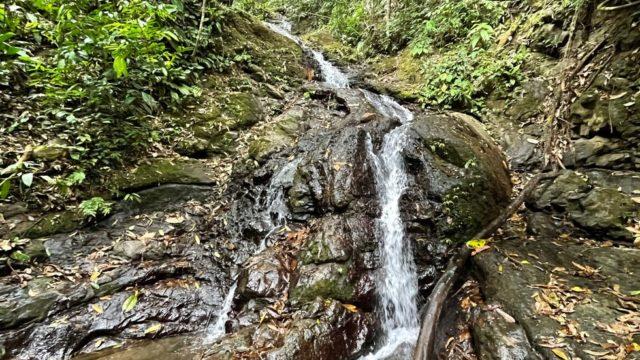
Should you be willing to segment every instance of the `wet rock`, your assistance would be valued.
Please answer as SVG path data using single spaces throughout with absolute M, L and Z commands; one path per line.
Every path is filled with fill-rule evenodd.
M 480 360 L 524 360 L 543 359 L 535 351 L 530 344 L 525 331 L 520 325 L 506 321 L 503 317 L 497 314 L 493 311 L 483 311 L 475 320 L 473 326 L 473 333 L 476 352 Z
M 328 301 L 321 305 L 321 310 L 316 316 L 309 318 L 297 318 L 285 327 L 275 329 L 271 326 L 263 325 L 247 327 L 222 339 L 220 343 L 213 346 L 211 350 L 206 354 L 205 359 L 231 359 L 233 355 L 240 353 L 246 356 L 256 356 L 256 352 L 260 351 L 262 358 L 274 360 L 290 360 L 340 359 L 351 358 L 362 350 L 364 345 L 373 337 L 373 321 L 370 315 L 357 310 L 350 312 L 337 301 Z
M 504 311 L 513 317 L 525 332 L 532 346 L 542 357 L 551 359 L 556 357 L 550 348 L 544 346 L 548 340 L 557 338 L 568 323 L 579 332 L 589 334 L 589 341 L 581 341 L 579 337 L 563 337 L 563 351 L 571 358 L 591 358 L 590 352 L 603 352 L 601 345 L 610 341 L 620 343 L 625 341 L 597 324 L 612 325 L 618 323 L 621 313 L 616 310 L 620 308 L 619 298 L 611 292 L 601 290 L 603 284 L 620 284 L 620 293 L 628 294 L 640 285 L 635 269 L 640 268 L 640 251 L 634 249 L 591 247 L 569 241 L 545 240 L 530 241 L 517 237 L 495 243 L 500 252 L 493 249 L 477 254 L 472 259 L 483 292 L 489 303 L 499 303 Z M 545 310 L 547 302 L 545 298 L 565 299 L 552 306 L 551 314 Z M 571 312 L 562 312 L 562 319 L 552 317 L 553 312 L 571 308 Z M 584 266 L 597 270 L 597 276 L 584 271 Z M 505 254 L 512 259 L 517 259 L 523 263 L 509 260 Z M 496 271 L 501 266 L 504 271 Z M 546 288 L 550 283 L 552 288 Z
M 114 247 L 114 251 L 116 255 L 124 256 L 132 260 L 136 260 L 142 258 L 146 248 L 144 242 L 137 240 L 127 240 L 116 243 Z
M 296 285 L 291 289 L 290 296 L 293 301 L 301 302 L 306 301 L 312 301 L 318 297 L 334 299 L 347 302 L 353 302 L 355 293 L 355 287 L 349 275 L 350 268 L 346 265 L 333 263 L 318 265 L 306 265 L 301 267 L 299 278 Z
M 509 200 L 511 184 L 502 153 L 494 142 L 475 119 L 467 115 L 455 113 L 429 114 L 418 116 L 411 125 L 412 130 L 408 146 L 405 149 L 409 171 L 413 177 L 402 204 L 407 214 L 416 214 L 414 220 L 429 227 L 432 223 L 437 225 L 429 235 L 434 238 L 465 239 L 495 217 Z M 439 204 L 431 199 L 442 199 Z
M 311 239 L 306 242 L 301 255 L 301 259 L 304 264 L 309 264 L 314 263 L 319 264 L 329 262 L 343 262 L 350 259 L 353 248 L 353 242 L 347 229 L 344 228 L 344 224 L 341 218 L 337 217 L 333 217 L 323 221 L 320 229 L 312 235 Z
M 241 271 L 238 281 L 238 294 L 247 299 L 274 297 L 282 293 L 286 289 L 289 282 L 289 277 L 285 269 L 283 269 L 273 250 L 269 249 L 249 259 Z

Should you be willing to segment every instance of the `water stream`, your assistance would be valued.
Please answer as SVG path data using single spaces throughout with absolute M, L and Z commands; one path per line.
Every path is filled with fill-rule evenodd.
M 396 358 L 410 358 L 413 346 L 417 339 L 419 332 L 417 301 L 417 277 L 411 248 L 405 234 L 400 211 L 400 200 L 407 186 L 407 177 L 402 152 L 409 123 L 413 120 L 413 114 L 389 97 L 362 90 L 370 103 L 382 114 L 400 121 L 401 125 L 386 134 L 379 152 L 375 154 L 370 137 L 367 141 L 369 156 L 374 168 L 377 193 L 381 210 L 378 225 L 381 247 L 381 258 L 382 266 L 377 281 L 378 305 L 383 333 L 382 345 L 376 351 L 362 358 L 367 360 L 384 359 L 392 355 Z
M 392 355 L 401 358 L 409 358 L 419 332 L 417 301 L 417 278 L 411 249 L 406 237 L 400 213 L 400 199 L 407 185 L 407 178 L 402 153 L 408 125 L 413 119 L 411 111 L 399 104 L 390 97 L 373 93 L 366 90 L 361 90 L 368 102 L 384 116 L 396 119 L 402 124 L 385 135 L 380 151 L 375 154 L 370 138 L 368 142 L 369 159 L 374 167 L 376 186 L 381 212 L 378 224 L 382 266 L 377 281 L 377 287 L 379 302 L 379 310 L 383 333 L 382 341 L 375 352 L 363 357 L 368 360 L 384 359 Z M 265 208 L 262 218 L 269 224 L 271 229 L 263 239 L 256 253 L 267 248 L 267 239 L 272 233 L 286 224 L 289 210 L 286 204 L 284 190 L 291 181 L 299 160 L 286 165 L 272 178 L 267 190 Z M 292 40 L 304 49 L 311 52 L 320 69 L 326 86 L 336 89 L 349 88 L 349 79 L 347 75 L 324 58 L 323 54 L 307 47 L 301 39 L 291 33 L 291 24 L 281 19 L 278 23 L 265 23 L 270 29 Z M 234 281 L 219 312 L 216 323 L 210 328 L 209 339 L 215 340 L 224 334 L 224 327 L 231 309 L 238 281 Z

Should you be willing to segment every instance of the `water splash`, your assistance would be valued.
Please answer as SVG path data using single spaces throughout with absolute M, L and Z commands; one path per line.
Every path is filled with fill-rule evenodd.
M 288 206 L 286 203 L 285 189 L 291 187 L 293 183 L 293 179 L 299 163 L 301 162 L 301 158 L 297 158 L 287 164 L 271 179 L 266 192 L 266 209 L 263 213 L 263 219 L 268 225 L 270 229 L 262 240 L 258 251 L 264 250 L 267 245 L 266 241 L 273 232 L 285 225 L 290 214 Z
M 302 48 L 309 51 L 313 54 L 314 60 L 318 63 L 322 75 L 324 79 L 324 83 L 328 86 L 335 89 L 348 88 L 350 83 L 348 76 L 337 67 L 325 59 L 324 55 L 320 52 L 312 49 L 305 45 L 301 39 L 290 32 L 292 28 L 291 23 L 285 20 L 280 20 L 273 23 L 265 23 L 265 25 L 273 31 L 290 39 L 297 43 Z
M 411 350 L 417 340 L 419 330 L 417 302 L 418 286 L 412 251 L 406 238 L 400 210 L 400 200 L 407 186 L 407 178 L 402 153 L 403 146 L 406 142 L 408 125 L 413 119 L 413 113 L 389 97 L 362 90 L 366 98 L 381 114 L 398 120 L 402 124 L 385 135 L 381 149 L 378 154 L 374 152 L 370 137 L 367 143 L 368 152 L 374 169 L 376 186 L 381 212 L 377 223 L 380 235 L 382 268 L 377 279 L 377 286 L 384 344 L 375 352 L 362 358 L 367 360 L 384 359 L 392 355 L 402 358 L 410 358 Z

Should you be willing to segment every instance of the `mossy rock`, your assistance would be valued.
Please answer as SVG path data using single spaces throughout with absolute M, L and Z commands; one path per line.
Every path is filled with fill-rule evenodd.
M 276 121 L 265 128 L 262 136 L 252 142 L 249 147 L 249 153 L 250 157 L 258 161 L 262 161 L 268 156 L 273 153 L 281 150 L 294 144 L 298 134 L 302 122 L 305 118 L 306 114 L 303 109 L 295 108 L 280 116 Z
M 569 210 L 569 217 L 582 227 L 597 234 L 602 234 L 614 238 L 620 238 L 629 240 L 633 240 L 634 236 L 630 231 L 626 229 L 628 219 L 638 216 L 638 204 L 634 202 L 631 198 L 615 189 L 603 188 L 596 188 L 580 201 L 580 209 L 574 210 Z
M 51 213 L 45 215 L 41 218 L 33 223 L 29 224 L 28 228 L 24 229 L 21 233 L 26 237 L 33 238 L 42 237 L 58 233 L 70 232 L 82 227 L 84 218 L 81 214 L 73 210 L 66 210 L 66 211 Z
M 196 160 L 176 159 L 151 159 L 146 162 L 133 169 L 125 169 L 116 171 L 106 180 L 105 184 L 108 188 L 118 192 L 122 192 L 138 190 L 156 186 L 163 184 L 211 184 L 215 183 L 213 178 L 207 171 L 201 162 Z
M 293 301 L 300 302 L 306 302 L 314 300 L 318 297 L 336 299 L 345 302 L 351 302 L 355 296 L 355 287 L 350 281 L 348 273 L 349 269 L 348 265 L 333 263 L 318 265 L 306 265 L 301 267 L 300 272 L 300 276 L 296 285 L 291 291 L 290 297 Z
M 497 216 L 510 199 L 511 183 L 503 154 L 478 121 L 468 115 L 452 112 L 447 113 L 428 113 L 417 117 L 411 125 L 411 140 L 405 149 L 409 170 L 415 174 L 414 183 L 410 188 L 403 206 L 407 209 L 413 209 L 416 203 L 425 202 L 424 194 L 442 201 L 442 213 L 436 216 L 436 230 L 440 239 L 465 240 Z M 431 205 L 424 203 L 419 206 L 427 210 Z M 433 219 L 422 219 L 432 223 Z
M 405 49 L 395 56 L 389 57 L 379 57 L 371 66 L 371 72 L 377 75 L 373 78 L 367 80 L 378 92 L 389 93 L 402 100 L 409 101 L 414 101 L 418 99 L 422 87 L 425 82 L 421 69 L 422 60 L 412 56 L 409 49 Z
M 357 56 L 354 51 L 354 47 L 345 44 L 335 39 L 329 30 L 325 28 L 321 28 L 306 34 L 302 38 L 306 43 L 311 44 L 311 47 L 321 50 L 329 60 L 339 63 L 351 62 L 352 63 L 358 61 Z
M 257 20 L 244 13 L 231 13 L 225 18 L 224 39 L 224 45 L 221 50 L 223 54 L 231 58 L 236 55 L 245 54 L 250 56 L 249 63 L 262 69 L 267 76 L 267 81 L 278 79 L 288 82 L 303 81 L 305 74 L 303 63 L 303 51 L 295 42 L 268 29 Z

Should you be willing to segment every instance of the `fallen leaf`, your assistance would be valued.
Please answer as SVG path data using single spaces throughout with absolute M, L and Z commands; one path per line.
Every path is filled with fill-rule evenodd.
M 158 324 L 153 325 L 146 329 L 145 330 L 144 334 L 156 333 L 162 328 L 162 324 L 158 323 Z
M 466 242 L 466 245 L 470 248 L 477 250 L 478 249 L 486 246 L 487 244 L 487 240 L 481 239 L 474 239 Z
M 557 357 L 563 360 L 570 360 L 570 357 L 562 349 L 558 348 L 553 348 L 552 351 Z
M 351 304 L 342 304 L 343 307 L 347 310 L 352 313 L 354 313 L 358 312 L 358 310 L 356 306 Z
M 102 314 L 104 311 L 103 307 L 99 304 L 92 304 L 91 306 L 94 311 L 99 314 Z
M 179 224 L 185 221 L 185 219 L 182 215 L 175 217 L 169 217 L 165 218 L 165 222 L 169 223 L 170 224 Z
M 136 305 L 138 301 L 138 291 L 136 290 L 135 292 L 126 299 L 122 305 L 122 311 L 126 313 L 127 312 L 131 311 Z

